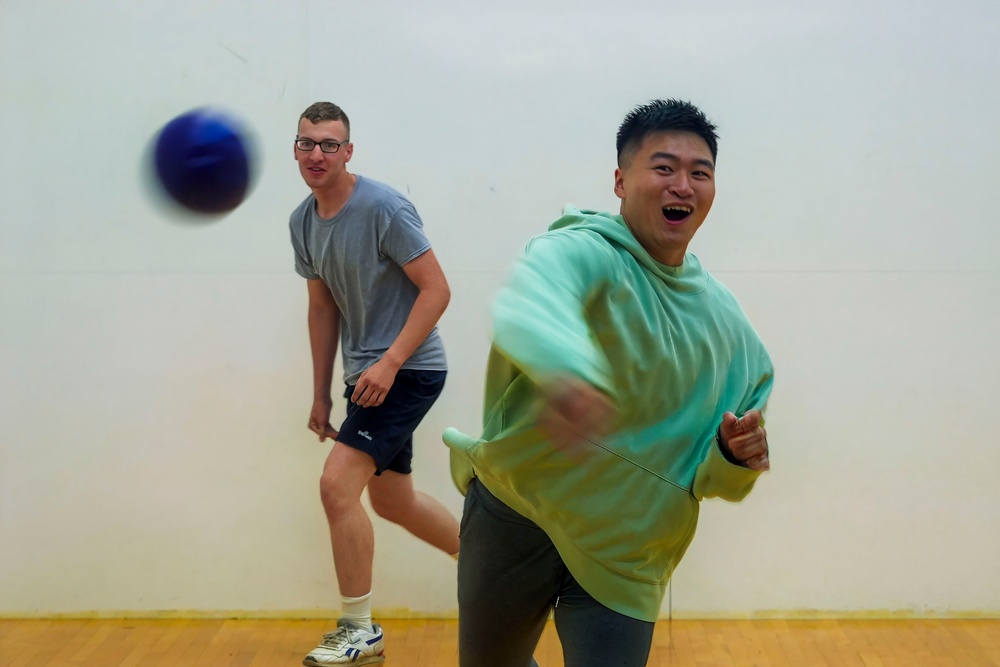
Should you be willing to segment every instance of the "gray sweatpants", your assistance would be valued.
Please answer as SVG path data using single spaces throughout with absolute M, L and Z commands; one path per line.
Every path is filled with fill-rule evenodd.
M 527 667 L 535 664 L 532 655 L 553 606 L 557 631 L 562 645 L 565 667 L 646 666 L 655 624 L 628 617 L 603 606 L 586 593 L 569 572 L 548 536 L 535 524 L 511 509 L 494 496 L 478 480 L 472 480 L 467 494 L 461 525 L 461 545 L 458 567 L 459 633 L 459 657 L 461 667 Z

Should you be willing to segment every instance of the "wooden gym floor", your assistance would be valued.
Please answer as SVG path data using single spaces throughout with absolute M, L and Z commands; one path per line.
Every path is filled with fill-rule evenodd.
M 714 621 L 678 620 L 658 622 L 648 666 L 721 667 L 849 667 L 1000 666 L 1000 620 L 818 620 L 802 621 L 762 620 Z M 0 667 L 287 667 L 301 664 L 301 659 L 329 627 L 329 622 L 310 620 L 0 620 Z M 457 667 L 457 621 L 427 620 L 387 620 L 382 624 L 386 637 L 387 667 Z M 562 655 L 554 628 L 550 622 L 535 654 L 540 667 L 562 666 Z

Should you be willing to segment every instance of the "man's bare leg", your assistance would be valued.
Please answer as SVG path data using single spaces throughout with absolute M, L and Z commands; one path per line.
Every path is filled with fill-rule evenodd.
M 321 497 L 329 526 L 336 573 L 341 595 L 345 597 L 359 597 L 371 593 L 374 550 L 374 531 L 370 520 L 361 502 L 361 493 L 374 474 L 376 468 L 371 456 L 337 441 L 326 460 L 320 483 Z
M 403 527 L 415 536 L 450 555 L 456 554 L 459 550 L 459 525 L 457 521 L 440 502 L 428 495 L 414 490 L 412 476 L 386 470 L 379 476 L 372 476 L 368 482 L 369 499 L 375 512 L 381 517 Z

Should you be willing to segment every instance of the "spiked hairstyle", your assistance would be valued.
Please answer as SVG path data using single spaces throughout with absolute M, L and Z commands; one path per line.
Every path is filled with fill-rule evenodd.
M 657 99 L 645 104 L 638 106 L 628 113 L 618 130 L 616 144 L 619 167 L 629 159 L 633 151 L 640 146 L 647 135 L 654 133 L 668 131 L 682 131 L 691 132 L 703 138 L 711 151 L 713 161 L 717 156 L 717 140 L 716 127 L 703 112 L 689 102 L 672 99 L 664 100 Z

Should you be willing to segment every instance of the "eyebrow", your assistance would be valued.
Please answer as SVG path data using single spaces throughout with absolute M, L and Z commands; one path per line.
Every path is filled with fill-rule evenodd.
M 346 140 L 342 141 L 338 139 L 328 138 L 322 139 L 318 139 L 311 137 L 303 135 L 298 135 L 296 139 L 307 139 L 316 143 L 326 143 L 331 142 L 341 144 L 350 143 Z
M 659 151 L 654 153 L 650 157 L 651 161 L 658 159 L 666 159 L 679 162 L 680 158 L 676 155 L 668 152 Z M 714 171 L 715 167 L 714 163 L 710 160 L 702 158 L 697 158 L 692 161 L 696 164 L 704 166 Z

